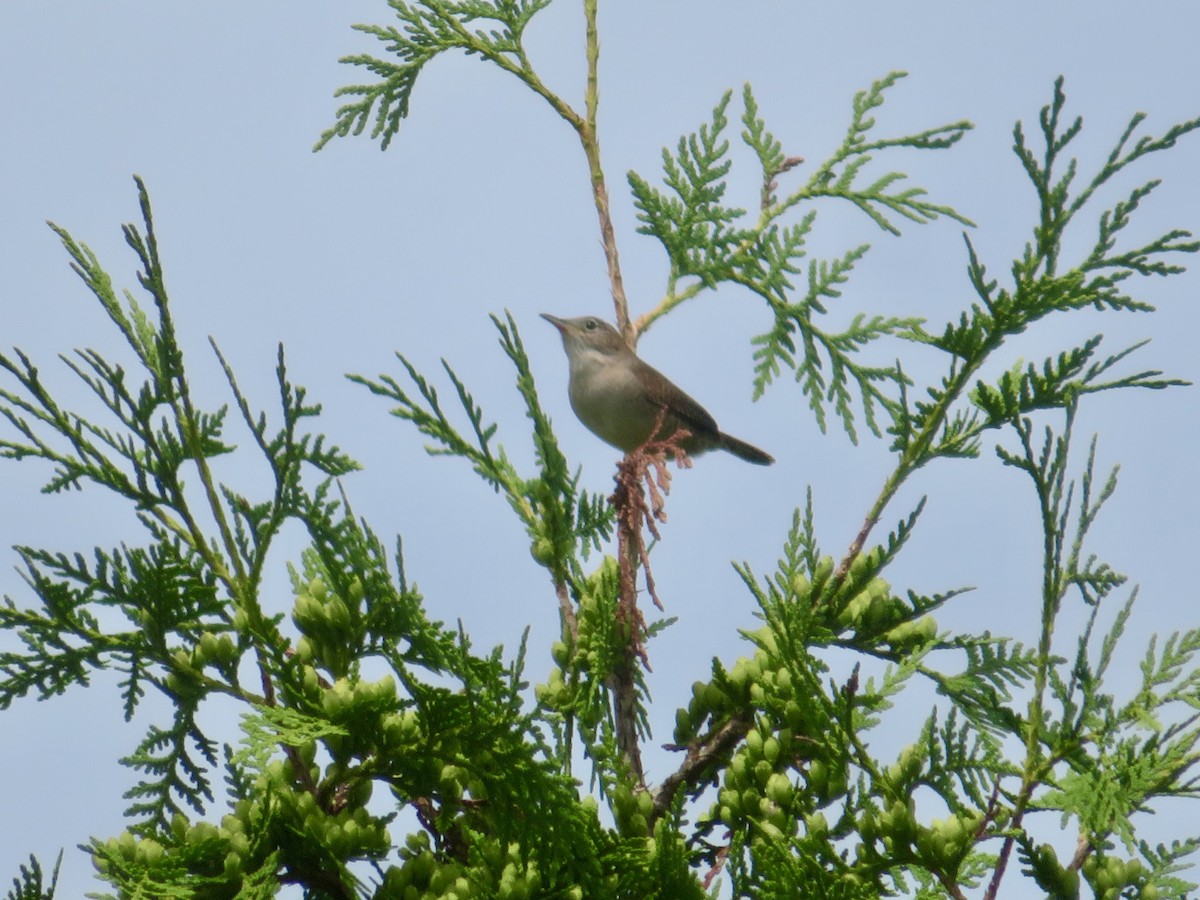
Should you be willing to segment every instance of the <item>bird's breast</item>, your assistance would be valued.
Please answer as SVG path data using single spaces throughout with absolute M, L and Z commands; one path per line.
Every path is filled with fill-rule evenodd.
M 646 399 L 643 389 L 635 375 L 628 367 L 614 363 L 609 365 L 583 366 L 572 369 L 569 387 L 569 398 L 573 411 L 587 428 L 607 443 L 623 451 L 628 451 L 644 443 L 653 428 L 656 410 Z

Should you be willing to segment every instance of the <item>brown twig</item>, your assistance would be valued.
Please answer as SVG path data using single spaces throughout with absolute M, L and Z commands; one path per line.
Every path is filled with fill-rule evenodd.
M 1012 849 L 1015 843 L 1015 838 L 1011 833 L 1003 841 L 1000 852 L 998 856 L 993 875 L 983 896 L 983 900 L 995 900 L 1005 873 Z M 1013 832 L 1022 828 L 1023 809 L 1019 809 L 1008 827 Z
M 940 872 L 937 876 L 939 882 L 948 895 L 954 900 L 966 900 L 966 895 L 956 881 L 948 875 Z
M 639 784 L 645 784 L 637 728 L 637 666 L 650 667 L 644 644 L 646 629 L 645 620 L 637 604 L 637 570 L 643 569 L 648 594 L 659 609 L 663 609 L 652 576 L 643 525 L 656 540 L 660 538 L 657 523 L 666 521 L 665 496 L 669 491 L 671 477 L 667 467 L 668 458 L 672 456 L 681 467 L 691 465 L 680 443 L 690 435 L 683 429 L 665 439 L 656 438 L 667 412 L 664 408 L 659 414 L 649 440 L 628 453 L 618 464 L 615 477 L 616 487 L 610 500 L 617 512 L 619 590 L 617 613 L 618 627 L 624 629 L 626 643 L 623 658 L 612 674 L 616 736 L 619 750 Z
M 439 848 L 458 861 L 466 863 L 468 856 L 468 842 L 462 831 L 461 823 L 457 820 L 453 821 L 448 829 L 442 830 L 437 824 L 439 816 L 444 809 L 440 811 L 429 797 L 416 797 L 411 802 L 419 822 L 431 836 Z
M 648 593 L 660 611 L 664 607 L 654 588 L 645 538 L 641 530 L 642 524 L 655 540 L 662 539 L 656 523 L 666 523 L 665 496 L 670 491 L 671 475 L 667 465 L 668 459 L 673 459 L 680 468 L 688 468 L 692 464 L 681 444 L 691 435 L 686 429 L 680 429 L 666 439 L 653 438 L 628 453 L 618 464 L 615 491 L 610 499 L 617 511 L 619 541 L 623 537 L 629 541 L 628 552 L 621 555 L 621 597 L 628 600 L 636 595 L 636 570 L 639 563 L 645 573 Z M 659 412 L 652 434 L 658 433 L 666 413 L 665 408 Z
M 628 453 L 618 464 L 615 479 L 616 487 L 610 500 L 617 512 L 619 546 L 624 546 L 619 561 L 621 568 L 621 598 L 624 605 L 636 608 L 636 570 L 640 564 L 645 573 L 648 593 L 660 611 L 664 607 L 655 590 L 649 564 L 648 548 L 642 530 L 642 524 L 655 540 L 662 539 L 656 523 L 666 523 L 665 496 L 670 491 L 671 475 L 667 466 L 668 458 L 673 458 L 682 469 L 692 464 L 681 444 L 690 436 L 690 432 L 681 428 L 666 439 L 652 438 Z M 666 414 L 665 408 L 659 412 L 652 434 L 658 434 Z
M 627 651 L 621 665 L 613 672 L 612 681 L 617 746 L 622 758 L 635 778 L 638 786 L 645 786 L 645 777 L 638 738 L 635 669 L 636 662 L 632 652 Z
M 568 639 L 571 646 L 576 645 L 578 634 L 577 619 L 573 603 L 569 595 L 568 588 L 565 580 L 556 577 L 554 581 L 555 592 L 559 602 L 561 623 L 564 637 Z
M 1076 871 L 1080 870 L 1087 859 L 1094 849 L 1092 844 L 1085 834 L 1082 833 L 1078 836 L 1076 849 L 1071 862 L 1069 868 Z
M 723 869 L 729 853 L 729 844 L 721 847 L 717 850 L 716 857 L 713 864 L 710 869 L 705 875 L 702 885 L 705 890 L 708 890 L 711 884 Z
M 618 466 L 617 487 L 611 499 L 617 510 L 619 591 L 617 614 L 617 626 L 625 630 L 625 645 L 621 662 L 615 667 L 612 677 L 616 738 L 619 751 L 639 785 L 645 783 L 637 731 L 636 668 L 638 660 L 648 665 L 642 640 L 645 624 L 637 603 L 636 573 L 642 550 L 638 496 L 644 505 L 639 478 L 632 477 L 623 460 Z
M 708 772 L 726 756 L 747 734 L 753 723 L 752 717 L 745 711 L 734 716 L 722 726 L 686 748 L 686 755 L 679 768 L 665 778 L 655 793 L 650 821 L 651 825 L 664 815 L 674 801 L 677 793 L 681 788 L 692 794 L 698 793 L 708 780 Z
M 871 515 L 866 518 L 862 527 L 839 564 L 833 576 L 833 584 L 836 588 L 844 581 L 851 565 L 861 552 L 872 530 L 878 522 L 878 515 Z
M 760 208 L 765 213 L 776 201 L 775 192 L 778 186 L 776 179 L 779 175 L 784 174 L 804 162 L 803 157 L 793 156 L 785 158 L 779 166 L 772 171 L 764 173 L 764 179 L 761 194 Z
M 985 813 L 973 837 L 973 843 L 977 843 L 984 839 L 990 826 L 995 819 L 1000 809 L 999 800 L 1001 780 L 998 776 L 992 790 Z
M 609 198 L 600 157 L 600 148 L 597 130 L 597 117 L 599 101 L 598 75 L 599 41 L 597 26 L 597 0 L 584 0 L 587 76 L 585 98 L 586 110 L 584 118 L 574 123 L 587 159 L 595 206 L 598 219 L 618 328 L 631 347 L 635 346 L 637 335 L 632 326 L 629 315 L 628 304 L 621 273 L 618 249 L 610 209 Z

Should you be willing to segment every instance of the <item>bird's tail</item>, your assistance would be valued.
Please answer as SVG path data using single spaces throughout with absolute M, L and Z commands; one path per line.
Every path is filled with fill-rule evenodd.
M 743 441 L 725 433 L 719 434 L 721 448 L 748 462 L 759 465 L 769 465 L 774 463 L 774 458 L 765 452 Z

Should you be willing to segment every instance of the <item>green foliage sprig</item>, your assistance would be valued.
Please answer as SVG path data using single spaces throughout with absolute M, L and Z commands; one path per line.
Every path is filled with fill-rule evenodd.
M 62 861 L 62 852 L 60 851 L 51 874 L 49 885 L 45 885 L 41 865 L 35 857 L 30 857 L 29 866 L 21 865 L 19 875 L 13 879 L 13 889 L 6 893 L 6 900 L 53 900 Z
M 658 238 L 667 252 L 670 268 L 666 295 L 653 310 L 637 320 L 640 330 L 699 292 L 728 282 L 746 288 L 767 302 L 774 321 L 771 330 L 756 339 L 754 394 L 757 399 L 785 367 L 793 371 L 822 430 L 826 428 L 826 406 L 832 405 L 848 434 L 856 441 L 854 403 L 860 403 L 867 426 L 878 435 L 876 408 L 894 405 L 885 384 L 904 381 L 898 368 L 863 365 L 854 356 L 867 345 L 885 336 L 910 336 L 921 320 L 911 317 L 857 315 L 846 329 L 834 332 L 817 324 L 870 246 L 862 243 L 836 259 L 806 259 L 808 239 L 818 215 L 813 208 L 789 225 L 784 218 L 796 208 L 824 199 L 848 200 L 887 233 L 900 234 L 893 216 L 921 224 L 945 216 L 969 225 L 969 221 L 950 207 L 926 201 L 923 188 L 900 186 L 906 177 L 895 170 L 864 184 L 863 171 L 878 151 L 892 148 L 945 149 L 955 145 L 972 126 L 959 122 L 900 137 L 867 139 L 876 124 L 872 114 L 903 73 L 893 73 L 855 96 L 851 122 L 840 146 L 814 170 L 807 182 L 780 199 L 777 181 L 805 161 L 785 155 L 780 142 L 767 128 L 749 84 L 743 89 L 742 141 L 756 154 L 761 170 L 760 205 L 752 224 L 747 222 L 748 210 L 723 203 L 732 162 L 725 133 L 731 92 L 726 93 L 700 131 L 680 139 L 675 151 L 663 150 L 665 193 L 632 171 L 628 177 L 641 223 L 640 232 Z
M 509 313 L 503 321 L 493 315 L 503 350 L 517 369 L 517 387 L 525 402 L 527 414 L 532 424 L 536 458 L 540 467 L 536 478 L 522 478 L 503 450 L 492 442 L 497 430 L 496 424 L 484 424 L 482 410 L 448 363 L 442 361 L 470 427 L 470 437 L 464 436 L 444 412 L 436 389 L 402 356 L 398 357 L 419 396 L 413 399 L 394 378 L 383 374 L 376 381 L 355 375 L 350 378 L 378 395 L 398 404 L 392 413 L 415 424 L 419 431 L 436 442 L 428 447 L 430 454 L 459 456 L 468 460 L 483 480 L 504 495 L 531 537 L 531 552 L 537 562 L 547 567 L 558 584 L 584 576 L 578 557 L 586 558 L 590 549 L 599 549 L 612 532 L 613 513 L 602 497 L 578 489 L 579 471 L 572 476 L 536 393 L 527 357 L 513 318 Z
M 729 852 L 746 853 L 745 865 L 730 867 L 735 882 L 762 888 L 796 877 L 795 858 L 827 859 L 818 872 L 806 869 L 803 882 L 813 891 L 907 889 L 912 882 L 959 897 L 965 886 L 986 884 L 985 897 L 995 897 L 1013 847 L 1019 847 L 1039 885 L 1054 892 L 1083 878 L 1098 891 L 1134 886 L 1152 897 L 1191 889 L 1174 874 L 1190 843 L 1159 851 L 1136 843 L 1131 817 L 1163 797 L 1195 795 L 1195 712 L 1174 704 L 1193 693 L 1191 631 L 1170 638 L 1161 694 L 1148 686 L 1123 706 L 1100 686 L 1137 592 L 1117 614 L 1096 655 L 1090 639 L 1104 601 L 1125 578 L 1084 550 L 1086 534 L 1115 487 L 1115 474 L 1099 482 L 1094 473 L 1095 444 L 1076 488 L 1069 477 L 1069 449 L 1077 405 L 1087 396 L 1121 388 L 1161 389 L 1185 384 L 1154 370 L 1112 375 L 1143 342 L 1101 358 L 1097 336 L 1036 366 L 1018 364 L 990 384 L 974 375 L 1008 340 L 1051 313 L 1090 308 L 1144 312 L 1151 307 L 1115 287 L 1133 274 L 1173 275 L 1182 269 L 1163 256 L 1200 248 L 1179 228 L 1129 252 L 1113 249 L 1148 187 L 1099 216 L 1099 240 L 1074 268 L 1061 274 L 1063 228 L 1101 185 L 1138 156 L 1167 147 L 1200 124 L 1192 121 L 1124 151 L 1139 115 L 1081 196 L 1069 194 L 1075 163 L 1061 179 L 1047 174 L 1081 125 L 1056 131 L 1065 100 L 1060 81 L 1042 119 L 1047 148 L 1044 165 L 1035 161 L 1017 132 L 1016 150 L 1031 177 L 1043 208 L 1035 239 L 1012 269 L 1017 286 L 1006 290 L 989 279 L 968 240 L 970 282 L 981 299 L 938 339 L 909 334 L 951 354 L 950 372 L 915 405 L 904 377 L 892 412 L 897 467 L 841 565 L 817 550 L 812 506 L 796 518 L 776 575 L 761 582 L 744 566 L 738 569 L 759 604 L 766 627 L 749 636 L 758 650 L 730 676 L 718 664 L 676 726 L 676 743 L 707 761 L 692 777 L 723 771 L 722 789 L 707 817 L 733 830 Z M 914 471 L 936 459 L 977 456 L 984 431 L 1014 428 L 1022 450 L 997 449 L 1002 459 L 1032 477 L 1044 536 L 1042 634 L 1036 648 L 988 635 L 939 635 L 931 613 L 958 592 L 897 599 L 880 574 L 911 533 L 917 516 L 909 516 L 884 545 L 868 550 L 865 541 L 897 489 Z M 894 699 L 917 674 L 926 677 L 953 705 L 944 724 L 933 714 L 922 735 L 892 767 L 884 767 L 866 750 L 868 733 L 883 723 Z M 1048 806 L 1080 829 L 1080 853 L 1063 867 L 1031 842 L 1030 814 Z M 820 649 L 842 647 L 888 663 L 881 677 L 826 683 L 829 667 Z M 1054 635 L 1069 590 L 1093 609 L 1073 655 L 1056 654 Z M 807 775 L 808 818 L 773 818 L 785 795 L 770 789 L 791 768 Z M 908 798 L 919 783 L 934 788 L 954 816 L 925 825 Z M 868 841 L 852 877 L 838 867 L 837 838 L 852 832 Z M 1065 416 L 1061 431 L 1048 430 L 1040 447 L 1034 440 L 1033 415 L 1058 410 Z M 711 129 L 684 147 L 693 159 L 716 155 Z M 950 651 L 966 662 L 957 672 L 934 663 Z M 1008 759 L 1005 738 L 1025 743 L 1024 760 Z M 809 699 L 807 711 L 787 704 L 796 684 Z M 804 746 L 798 765 L 795 751 L 770 752 L 767 734 L 784 748 Z M 1149 686 L 1156 664 L 1153 645 L 1143 669 Z M 1134 859 L 1123 859 L 1110 848 L 1119 836 Z M 831 828 L 826 817 L 830 802 L 841 830 Z
M 114 666 L 121 673 L 124 714 L 130 719 L 151 687 L 170 700 L 171 721 L 153 725 L 124 763 L 139 776 L 129 793 L 128 831 L 88 845 L 99 873 L 123 895 L 182 896 L 199 884 L 211 896 L 271 897 L 282 883 L 298 883 L 314 895 L 349 898 L 367 887 L 354 864 L 382 860 L 392 846 L 387 829 L 395 814 L 367 810 L 374 787 L 382 787 L 425 825 L 424 840 L 413 834 L 396 865 L 377 869 L 372 890 L 394 892 L 480 879 L 509 890 L 603 884 L 605 866 L 595 854 L 571 862 L 578 847 L 606 844 L 594 811 L 582 804 L 523 696 L 524 648 L 507 664 L 498 649 L 479 657 L 464 634 L 427 619 L 420 594 L 408 585 L 398 547 L 394 560 L 370 528 L 354 516 L 335 479 L 356 470 L 358 464 L 302 426 L 321 411 L 288 377 L 281 351 L 277 370 L 282 426 L 273 429 L 239 386 L 227 359 L 216 353 L 253 447 L 268 463 L 272 488 L 256 501 L 214 476 L 209 459 L 235 452 L 225 408 L 210 412 L 196 408 L 171 319 L 148 196 L 138 180 L 145 231 L 127 225 L 126 240 L 144 265 L 139 280 L 154 300 L 157 317 L 146 316 L 128 292 L 120 304 L 107 274 L 91 251 L 58 228 L 77 270 L 135 352 L 142 381 L 93 350 L 67 361 L 116 425 L 64 408 L 44 386 L 33 363 L 19 351 L 0 362 L 17 387 L 0 389 L 1 409 L 15 435 L 0 437 L 0 456 L 40 460 L 53 468 L 47 491 L 98 484 L 128 502 L 148 541 L 86 556 L 21 547 L 27 582 L 41 608 L 24 608 L 5 597 L 0 626 L 20 638 L 21 648 L 0 652 L 0 708 L 29 693 L 46 698 L 88 681 L 94 671 Z M 574 554 L 577 530 L 602 538 L 609 515 L 601 503 L 578 495 L 539 407 L 518 335 L 497 320 L 541 438 L 536 445 L 544 473 L 530 482 L 504 481 L 536 527 L 567 535 Z M 299 522 L 311 541 L 292 577 L 296 600 L 287 626 L 284 609 L 267 605 L 261 589 L 273 541 L 287 522 Z M 239 751 L 226 746 L 227 797 L 213 789 L 219 746 L 200 726 L 199 712 L 218 695 L 247 707 Z M 501 451 L 492 455 L 477 406 L 455 381 L 474 424 L 480 472 L 512 473 Z M 20 879 L 22 898 L 41 888 L 37 869 Z M 390 673 L 372 682 L 362 676 L 367 661 Z M 229 810 L 216 826 L 205 820 L 221 801 Z M 455 855 L 454 865 L 434 864 L 434 853 Z M 537 810 L 532 827 L 517 811 Z
M 335 137 L 361 134 L 374 114 L 371 138 L 379 139 L 384 150 L 398 132 L 402 119 L 407 118 L 412 90 L 423 67 L 444 52 L 457 51 L 479 56 L 529 81 L 536 78 L 522 44 L 524 30 L 534 15 L 550 4 L 550 0 L 529 0 L 525 2 L 492 2 L 473 0 L 412 3 L 388 0 L 401 26 L 355 25 L 355 29 L 378 39 L 399 63 L 364 54 L 344 57 L 341 62 L 364 68 L 380 80 L 374 84 L 348 86 L 338 90 L 337 96 L 359 97 L 338 109 L 336 124 L 323 133 L 315 148 L 320 149 Z
M 969 279 L 978 300 L 938 334 L 921 338 L 950 356 L 949 368 L 939 384 L 926 388 L 925 399 L 913 400 L 903 379 L 890 428 L 899 463 L 865 520 L 873 524 L 897 490 L 911 474 L 935 459 L 977 456 L 983 434 L 1040 409 L 1067 408 L 1079 395 L 1129 387 L 1159 389 L 1184 384 L 1153 369 L 1114 378 L 1106 373 L 1144 344 L 1135 344 L 1101 360 L 1093 360 L 1101 340 L 1098 336 L 1037 366 L 1013 366 L 992 386 L 976 379 L 981 368 L 1004 343 L 1047 315 L 1087 308 L 1144 312 L 1153 308 L 1118 291 L 1116 286 L 1134 274 L 1176 275 L 1183 267 L 1166 261 L 1170 254 L 1197 252 L 1200 244 L 1178 228 L 1136 249 L 1113 253 L 1118 233 L 1127 226 L 1137 202 L 1122 201 L 1099 215 L 1099 238 L 1091 251 L 1071 269 L 1060 273 L 1064 230 L 1108 180 L 1140 157 L 1172 147 L 1179 137 L 1200 127 L 1200 118 L 1173 127 L 1161 138 L 1144 137 L 1129 151 L 1125 145 L 1145 117 L 1136 114 L 1088 186 L 1073 197 L 1070 192 L 1078 164 L 1069 159 L 1061 176 L 1055 172 L 1062 152 L 1082 130 L 1081 118 L 1058 130 L 1065 98 L 1062 79 L 1056 82 L 1053 100 L 1040 114 L 1044 147 L 1041 160 L 1027 147 L 1020 123 L 1014 130 L 1014 150 L 1032 181 L 1040 207 L 1034 235 L 1012 267 L 1013 287 L 1005 288 L 989 276 L 968 237 Z M 859 551 L 870 527 L 865 527 L 850 556 Z M 1149 191 L 1148 182 L 1132 194 L 1143 198 Z

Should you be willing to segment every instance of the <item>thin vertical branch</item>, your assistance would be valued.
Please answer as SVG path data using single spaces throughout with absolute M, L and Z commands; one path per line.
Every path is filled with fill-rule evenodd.
M 618 749 L 641 786 L 645 784 L 638 740 L 637 666 L 642 665 L 650 669 L 643 639 L 646 633 L 645 620 L 637 603 L 637 574 L 640 567 L 644 573 L 647 593 L 657 608 L 664 609 L 655 589 L 643 525 L 657 541 L 660 537 L 656 522 L 665 522 L 664 495 L 670 488 L 669 458 L 685 469 L 691 465 L 681 444 L 691 434 L 682 428 L 666 439 L 656 439 L 665 416 L 665 408 L 660 414 L 647 442 L 631 451 L 618 463 L 615 490 L 611 500 L 617 512 L 619 582 L 617 620 L 625 638 L 623 658 L 613 677 L 615 725 Z
M 645 555 L 641 525 L 646 502 L 641 483 L 646 464 L 645 457 L 640 449 L 635 449 L 618 463 L 617 485 L 611 500 L 617 511 L 618 562 L 619 580 L 617 613 L 617 628 L 622 631 L 623 649 L 619 663 L 613 672 L 612 683 L 614 721 L 618 751 L 640 786 L 645 782 L 638 735 L 637 667 L 648 664 L 643 643 L 645 621 L 637 603 L 637 571 Z
M 564 579 L 555 576 L 554 585 L 560 608 L 560 618 L 564 639 L 568 639 L 573 646 L 578 636 L 578 625 L 573 603 L 569 595 L 567 583 Z
M 597 0 L 584 0 L 586 59 L 585 113 L 582 117 L 572 106 L 543 83 L 519 43 L 514 56 L 499 52 L 465 26 L 457 16 L 439 12 L 439 21 L 452 30 L 469 52 L 478 54 L 519 78 L 547 102 L 577 132 L 587 160 L 614 305 L 617 326 L 631 347 L 635 346 L 638 332 L 631 322 L 620 268 L 619 255 L 610 212 L 609 197 L 600 158 L 597 124 L 599 97 L 598 79 L 599 39 L 597 24 Z
M 638 736 L 637 665 L 645 663 L 645 652 L 642 646 L 642 637 L 645 626 L 643 617 L 637 606 L 636 575 L 639 557 L 636 544 L 641 533 L 629 531 L 621 513 L 618 526 L 619 596 L 617 613 L 618 627 L 623 628 L 625 641 L 621 660 L 613 673 L 612 683 L 616 740 L 619 753 L 639 785 L 644 785 L 645 779 Z
M 596 21 L 598 0 L 584 0 L 586 31 L 587 80 L 586 89 L 586 118 L 582 123 L 572 122 L 576 126 L 587 160 L 600 227 L 602 244 L 605 255 L 617 326 L 631 347 L 636 345 L 637 334 L 631 322 L 620 266 L 619 255 L 610 210 L 609 197 L 601 163 L 597 128 L 599 40 Z

